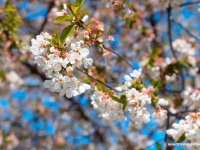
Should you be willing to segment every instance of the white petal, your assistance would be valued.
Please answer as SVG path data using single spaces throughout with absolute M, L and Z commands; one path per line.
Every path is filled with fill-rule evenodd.
M 87 48 L 84 48 L 80 49 L 80 54 L 84 57 L 88 55 L 89 54 L 89 50 Z
M 132 79 L 129 75 L 125 75 L 124 78 L 126 81 L 131 81 Z
M 65 4 L 63 4 L 63 7 L 66 12 L 67 10 L 67 5 Z
M 56 12 L 56 16 L 64 16 L 64 12 Z
M 90 89 L 92 87 L 88 84 L 83 83 L 82 85 L 85 89 L 86 90 Z
M 67 98 L 71 98 L 72 96 L 72 91 L 69 89 L 67 89 L 66 92 L 66 96 Z
M 71 48 L 72 50 L 76 50 L 77 48 L 75 43 L 71 43 Z
M 81 20 L 84 22 L 89 18 L 88 15 L 85 15 Z

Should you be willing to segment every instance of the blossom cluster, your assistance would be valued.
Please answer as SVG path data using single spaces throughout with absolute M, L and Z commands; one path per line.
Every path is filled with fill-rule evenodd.
M 175 42 L 174 40 L 172 44 L 176 51 L 180 52 L 181 53 L 185 53 L 189 55 L 194 55 L 196 50 L 195 49 L 192 44 L 188 42 L 184 39 L 183 38 L 181 39 L 176 39 Z
M 135 125 L 137 128 L 141 128 L 142 124 L 150 121 L 150 114 L 145 107 L 147 104 L 151 104 L 151 98 L 148 94 L 148 89 L 144 88 L 140 91 L 133 87 L 132 88 L 133 83 L 137 80 L 141 80 L 139 78 L 141 74 L 142 70 L 143 69 L 138 69 L 140 70 L 134 70 L 130 75 L 126 75 L 124 76 L 125 80 L 124 84 L 121 86 L 115 88 L 118 92 L 120 92 L 115 95 L 120 98 L 120 96 L 125 95 L 126 99 L 126 106 L 123 112 L 123 108 L 123 104 L 120 103 L 115 101 L 112 97 L 108 95 L 104 92 L 96 90 L 92 97 L 91 96 L 93 106 L 100 111 L 100 115 L 103 119 L 116 120 L 125 120 L 128 118 L 125 116 L 125 112 L 129 112 L 130 115 L 131 113 L 131 123 Z
M 151 68 L 151 70 L 154 74 L 154 78 L 158 77 L 160 76 L 160 72 L 161 70 L 165 70 L 167 67 L 168 66 L 173 63 L 173 60 L 172 60 L 168 57 L 164 58 L 161 58 L 155 61 L 154 65 L 155 66 Z M 177 77 L 178 76 L 174 73 L 171 75 L 165 75 L 165 78 L 167 82 L 171 82 L 175 80 Z
M 49 79 L 50 80 L 45 80 L 44 85 L 45 88 L 49 88 L 52 92 L 58 92 L 60 96 L 62 96 L 66 95 L 66 97 L 71 98 L 71 97 L 79 95 L 83 93 L 87 90 L 90 89 L 90 85 L 83 83 L 76 78 L 73 74 L 73 70 L 77 67 L 83 66 L 86 68 L 93 63 L 92 59 L 88 57 L 89 53 L 89 52 L 88 48 L 84 47 L 84 43 L 85 42 L 81 41 L 72 42 L 72 39 L 68 38 L 64 44 L 63 43 L 63 47 L 65 44 L 64 51 L 62 48 L 62 50 L 53 45 L 51 41 L 52 41 L 52 36 L 47 33 L 40 33 L 42 34 L 36 36 L 36 39 L 31 39 L 32 45 L 30 48 L 31 51 L 35 57 L 35 62 L 45 73 Z
M 83 32 L 83 38 L 85 42 L 88 46 L 91 46 L 95 44 L 96 43 L 103 43 L 103 36 L 104 36 L 102 32 L 103 30 L 104 32 L 104 24 L 101 22 L 96 18 L 91 18 L 90 21 L 90 27 L 86 30 Z
M 92 102 L 91 103 L 95 109 L 99 110 L 100 114 L 99 116 L 103 119 L 114 120 L 122 121 L 123 120 L 127 120 L 128 115 L 131 115 L 130 120 L 131 124 L 135 126 L 137 128 L 141 128 L 144 123 L 148 123 L 150 120 L 150 113 L 147 109 L 146 106 L 152 104 L 151 93 L 152 95 L 153 87 L 150 87 L 146 88 L 140 85 L 142 85 L 140 82 L 140 77 L 142 73 L 142 69 L 141 68 L 138 70 L 133 70 L 133 72 L 129 74 L 131 75 L 126 75 L 124 76 L 125 82 L 121 85 L 115 88 L 118 92 L 115 96 L 119 98 L 119 99 L 123 99 L 122 98 L 121 96 L 125 96 L 126 102 L 121 103 L 119 102 L 114 100 L 114 98 L 105 92 L 102 91 L 98 91 L 96 88 L 94 93 L 91 97 Z M 160 124 L 164 123 L 164 122 L 167 117 L 167 111 L 163 109 L 157 109 L 153 112 L 153 116 L 154 120 L 158 122 Z M 157 102 L 159 106 L 159 108 L 162 106 L 168 106 L 169 102 L 163 98 L 159 98 Z M 126 104 L 125 108 L 123 108 L 123 104 L 125 103 Z
M 199 102 L 200 100 L 200 90 L 195 90 L 190 87 L 189 87 L 183 91 L 181 95 L 185 100 L 195 102 Z
M 181 38 L 182 39 L 176 39 L 175 42 L 174 40 L 172 44 L 174 49 L 178 52 L 184 56 L 187 56 L 188 61 L 191 65 L 195 66 L 196 64 L 196 60 L 194 56 L 196 51 L 194 46 L 195 45 L 191 43 L 193 42 L 189 42 L 185 39 Z
M 91 97 L 91 103 L 95 109 L 98 109 L 100 113 L 99 117 L 104 119 L 113 120 L 117 120 L 119 121 L 126 120 L 125 116 L 123 116 L 124 113 L 122 108 L 123 106 L 122 104 L 113 100 L 110 96 L 103 92 L 96 89 L 94 93 Z
M 200 127 L 199 129 L 200 123 L 200 112 L 196 112 L 198 113 L 192 113 L 186 116 L 185 119 L 180 120 L 179 123 L 174 123 L 172 126 L 173 128 L 166 131 L 167 134 L 171 136 L 176 141 L 178 141 L 180 137 L 184 135 L 185 137 L 185 141 L 191 141 L 195 143 L 199 143 L 200 141 L 200 137 L 199 132 L 200 134 Z

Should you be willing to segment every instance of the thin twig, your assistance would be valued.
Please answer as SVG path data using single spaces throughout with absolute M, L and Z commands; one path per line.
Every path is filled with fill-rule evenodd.
M 129 66 L 133 69 L 134 69 L 136 68 L 132 65 L 130 64 L 132 63 L 130 63 L 124 58 L 119 54 L 111 49 L 105 46 L 103 46 L 103 48 L 111 52 L 116 55 L 121 59 Z
M 44 20 L 39 30 L 38 29 L 38 34 L 40 34 L 43 30 L 48 20 L 48 15 L 55 4 L 54 0 L 52 0 L 49 5 L 47 11 L 47 15 L 46 15 Z
M 169 128 L 170 122 L 170 115 L 168 110 L 167 112 L 167 117 L 166 130 L 170 129 Z M 168 134 L 165 134 L 165 142 L 166 150 L 168 150 Z
M 172 8 L 170 4 L 169 3 L 169 7 L 167 9 L 167 18 L 168 22 L 167 20 L 168 24 L 168 32 L 169 42 L 170 48 L 175 59 L 177 60 L 177 57 L 174 49 L 172 43 L 172 33 L 171 28 L 172 30 L 171 21 L 171 14 Z M 185 88 L 185 84 L 183 71 L 181 71 L 180 76 L 181 74 L 182 82 L 182 90 L 186 89 Z
M 171 12 L 172 8 L 170 4 L 169 7 L 167 9 L 167 18 L 168 22 L 167 20 L 168 24 L 168 32 L 169 42 L 170 48 L 174 57 L 177 59 L 177 57 L 174 49 L 172 43 L 172 35 L 171 28 L 172 30 L 171 23 Z
M 179 26 L 184 30 L 185 30 L 186 33 L 197 40 L 200 41 L 200 38 L 194 35 L 189 31 L 191 30 L 189 30 L 182 25 L 181 23 L 177 22 L 173 19 L 171 19 L 173 22 Z
M 83 73 L 89 77 L 89 78 L 93 79 L 93 80 L 98 82 L 105 86 L 106 87 L 112 90 L 117 92 L 117 91 L 108 85 L 98 79 L 97 79 L 94 77 L 90 75 L 86 72 L 80 69 L 81 68 L 77 68 L 75 69 Z
M 183 7 L 196 4 L 199 3 L 200 3 L 200 0 L 192 2 L 187 2 L 179 5 L 179 7 Z

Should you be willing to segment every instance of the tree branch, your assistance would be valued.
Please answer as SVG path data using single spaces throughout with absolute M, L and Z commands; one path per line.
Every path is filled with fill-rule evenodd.
M 186 33 L 197 40 L 200 41 L 200 38 L 194 35 L 189 31 L 191 30 L 189 30 L 182 25 L 181 23 L 177 22 L 173 19 L 171 19 L 173 22 L 179 26 L 184 30 L 185 30 Z
M 199 3 L 200 3 L 200 0 L 192 2 L 187 2 L 180 5 L 179 6 L 179 7 L 183 7 L 196 4 Z
M 130 64 L 132 63 L 130 63 L 124 58 L 119 54 L 111 49 L 107 47 L 103 46 L 103 48 L 111 52 L 116 55 L 121 59 L 129 66 L 133 69 L 135 69 L 135 67 Z
M 39 30 L 38 29 L 38 34 L 40 34 L 43 30 L 48 20 L 48 15 L 55 4 L 54 0 L 52 0 L 49 5 L 47 11 L 47 13 L 43 22 Z
M 77 68 L 75 69 L 83 73 L 89 77 L 90 78 L 97 82 L 101 83 L 103 85 L 111 90 L 118 92 L 119 91 L 117 91 L 108 85 L 98 79 L 97 79 L 90 75 L 86 72 L 80 69 L 81 68 Z
M 172 30 L 171 21 L 171 14 L 172 8 L 170 3 L 169 6 L 167 9 L 167 18 L 168 22 L 167 20 L 168 24 L 168 32 L 169 42 L 170 48 L 175 59 L 177 60 L 177 57 L 174 49 L 172 43 L 172 35 L 171 28 Z M 182 82 L 182 90 L 186 89 L 185 88 L 185 86 L 184 75 L 182 71 L 181 70 L 180 76 L 181 74 Z

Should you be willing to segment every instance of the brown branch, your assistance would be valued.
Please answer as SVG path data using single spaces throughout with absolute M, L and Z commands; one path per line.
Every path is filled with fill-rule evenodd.
M 118 92 L 119 91 L 117 91 L 108 85 L 98 79 L 97 79 L 94 77 L 90 75 L 86 72 L 80 69 L 81 68 L 77 68 L 75 69 L 83 73 L 89 77 L 90 78 L 97 82 L 101 83 L 103 85 L 111 90 Z
M 171 28 L 172 30 L 171 21 L 171 12 L 172 8 L 170 4 L 169 7 L 167 9 L 167 18 L 168 28 L 168 32 L 169 42 L 170 48 L 174 57 L 177 59 L 177 57 L 174 49 L 172 45 L 172 35 Z
M 169 42 L 170 48 L 175 59 L 177 60 L 177 57 L 174 49 L 172 43 L 172 33 L 171 18 L 171 14 L 172 8 L 170 4 L 169 3 L 169 7 L 167 9 L 167 16 L 168 28 L 168 32 Z M 182 90 L 186 89 L 185 88 L 184 75 L 182 71 L 181 70 L 181 75 L 180 73 L 182 80 L 182 85 L 183 89 Z
M 105 46 L 103 46 L 103 48 L 111 52 L 116 55 L 121 59 L 129 66 L 133 69 L 135 69 L 135 67 L 130 64 L 132 63 L 130 63 L 124 58 L 119 54 L 111 49 Z
M 179 6 L 179 7 L 183 7 L 196 4 L 199 3 L 200 3 L 200 0 L 192 2 L 187 2 L 180 5 Z
M 181 23 L 177 22 L 173 19 L 171 19 L 173 22 L 179 26 L 184 30 L 185 30 L 186 33 L 197 40 L 200 41 L 200 38 L 192 34 L 189 29 L 185 28 Z
M 49 5 L 47 10 L 47 14 L 39 30 L 38 29 L 38 34 L 40 34 L 43 30 L 48 20 L 48 15 L 55 4 L 54 0 L 52 0 Z
M 167 113 L 167 117 L 166 130 L 168 130 L 170 125 L 170 115 L 168 110 Z M 168 134 L 165 134 L 165 142 L 166 150 L 168 150 L 169 149 L 168 144 Z

